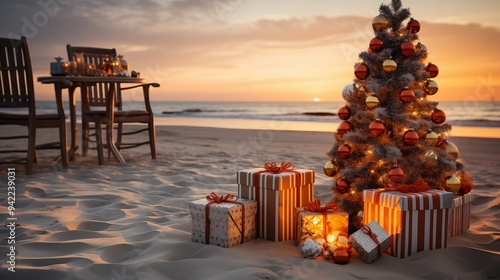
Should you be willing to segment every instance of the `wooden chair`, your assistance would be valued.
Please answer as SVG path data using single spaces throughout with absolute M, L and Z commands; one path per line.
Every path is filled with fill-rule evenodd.
M 116 145 L 118 149 L 127 149 L 149 144 L 152 159 L 156 159 L 156 134 L 154 122 L 154 115 L 150 103 L 149 92 L 150 86 L 159 87 L 158 83 L 149 83 L 127 87 L 116 86 L 116 92 L 114 121 L 117 125 L 117 130 Z M 102 135 L 102 127 L 106 122 L 106 93 L 109 89 L 109 83 L 97 83 L 82 90 L 81 102 L 82 108 L 82 155 L 86 156 L 89 146 L 90 137 L 95 135 L 99 164 L 104 164 L 104 159 L 103 152 L 104 144 Z M 90 63 L 98 67 L 102 64 L 105 58 L 114 59 L 117 54 L 116 49 L 111 49 L 88 47 L 72 46 L 68 43 L 67 50 L 69 60 L 72 61 L 76 59 L 76 54 L 83 53 L 85 63 Z M 144 100 L 144 110 L 123 110 L 122 91 L 132 89 L 138 87 L 142 87 Z M 148 141 L 133 143 L 122 143 L 122 136 L 140 133 L 148 131 Z M 123 127 L 124 123 L 142 123 L 147 124 L 147 128 L 140 129 L 134 131 L 124 132 Z M 94 124 L 95 133 L 90 134 L 90 123 Z
M 56 96 L 57 109 L 57 114 L 36 114 L 36 108 L 32 69 L 29 51 L 27 41 L 24 36 L 20 39 L 0 38 L 0 108 L 15 108 L 15 112 L 0 112 L 0 125 L 18 125 L 27 127 L 28 131 L 28 135 L 1 136 L 0 140 L 6 140 L 15 141 L 22 138 L 28 139 L 27 150 L 2 150 L 1 153 L 27 153 L 26 164 L 26 174 L 31 174 L 33 169 L 33 165 L 37 160 L 36 149 L 60 149 L 63 167 L 68 167 L 67 143 L 66 138 L 66 124 L 62 100 L 62 96 Z M 36 133 L 38 128 L 59 128 L 59 141 L 57 142 L 36 146 Z M 72 84 L 67 81 L 62 81 L 56 86 L 67 87 Z M 1 163 L 17 163 L 22 160 L 9 160 Z M 19 112 L 19 108 L 24 108 L 26 112 Z

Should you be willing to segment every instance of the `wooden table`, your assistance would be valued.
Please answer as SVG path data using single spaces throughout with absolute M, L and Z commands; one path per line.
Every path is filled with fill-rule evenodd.
M 54 85 L 56 96 L 62 97 L 63 89 L 68 89 L 69 98 L 70 120 L 70 132 L 71 136 L 70 147 L 68 153 L 70 160 L 74 160 L 78 149 L 78 142 L 76 114 L 76 104 L 75 91 L 79 86 L 84 96 L 86 95 L 87 86 L 99 83 L 105 83 L 109 84 L 109 89 L 106 93 L 106 101 L 107 99 L 106 110 L 107 119 L 106 128 L 106 135 L 108 148 L 120 163 L 126 163 L 114 142 L 113 132 L 114 112 L 116 89 L 120 87 L 120 84 L 143 84 L 148 83 L 146 79 L 130 77 L 105 77 L 83 76 L 43 76 L 36 79 L 42 83 L 53 83 Z M 56 82 L 61 80 L 65 80 L 70 81 L 72 85 L 69 87 L 64 87 L 59 83 Z

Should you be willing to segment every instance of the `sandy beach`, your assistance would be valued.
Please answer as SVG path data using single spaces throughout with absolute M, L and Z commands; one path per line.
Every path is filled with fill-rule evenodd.
M 80 156 L 67 170 L 50 161 L 57 155 L 57 151 L 41 152 L 39 162 L 34 168 L 34 175 L 26 176 L 23 167 L 16 167 L 16 254 L 15 273 L 8 271 L 8 238 L 10 230 L 4 226 L 0 229 L 0 279 L 31 279 L 44 280 L 75 279 L 95 280 L 170 279 L 500 279 L 500 185 L 499 174 L 500 138 L 449 137 L 460 148 L 460 157 L 474 181 L 471 227 L 463 235 L 450 239 L 447 249 L 421 252 L 404 259 L 399 259 L 385 254 L 373 264 L 366 264 L 358 254 L 354 253 L 348 265 L 338 265 L 320 258 L 312 260 L 302 258 L 293 241 L 275 242 L 256 239 L 229 249 L 191 242 L 191 220 L 188 208 L 189 202 L 204 197 L 211 192 L 237 194 L 236 170 L 262 166 L 266 162 L 292 161 L 296 168 L 316 170 L 315 197 L 325 202 L 331 199 L 331 179 L 323 175 L 322 168 L 334 140 L 332 133 L 267 130 L 250 130 L 179 126 L 159 126 L 157 132 L 158 160 L 151 160 L 147 147 L 122 151 L 127 164 L 123 165 L 113 160 L 104 166 L 98 166 L 95 150 L 85 158 Z M 3 165 L 0 174 L 3 186 L 0 198 L 0 218 L 2 226 L 7 224 L 8 212 L 6 194 L 7 168 L 13 166 Z M 52 135 L 48 131 L 39 130 L 39 141 Z

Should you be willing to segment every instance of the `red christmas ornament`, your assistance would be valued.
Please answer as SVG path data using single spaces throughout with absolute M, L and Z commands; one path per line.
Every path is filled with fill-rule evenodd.
M 406 29 L 410 31 L 412 33 L 418 33 L 420 30 L 420 25 L 419 21 L 415 20 L 414 18 L 410 18 L 410 20 L 407 24 L 407 25 Z
M 378 119 L 374 120 L 369 126 L 369 132 L 371 136 L 377 137 L 383 134 L 385 130 L 385 125 Z
M 464 171 L 462 171 L 458 173 L 457 176 L 460 180 L 461 188 L 460 186 L 459 193 L 463 194 L 467 194 L 468 193 L 472 190 L 473 186 L 471 175 Z
M 407 87 L 405 87 L 405 88 L 400 94 L 400 100 L 405 103 L 409 103 L 413 101 L 415 97 L 415 93 Z
M 404 177 L 404 173 L 402 169 L 396 166 L 394 166 L 389 172 L 389 176 L 390 180 L 396 183 L 400 183 L 403 181 Z
M 352 152 L 352 148 L 347 144 L 344 144 L 340 145 L 337 151 L 339 156 L 344 159 L 345 159 L 351 156 Z
M 339 125 L 337 130 L 341 137 L 343 137 L 346 132 L 350 131 L 351 127 L 352 127 L 352 123 L 348 121 L 344 121 Z
M 410 56 L 414 54 L 415 52 L 415 47 L 413 43 L 407 40 L 401 44 L 401 50 L 403 55 L 406 56 Z
M 434 78 L 438 75 L 439 71 L 438 66 L 434 64 L 430 62 L 429 62 L 425 69 L 429 74 L 430 78 Z
M 446 115 L 445 115 L 444 111 L 441 110 L 436 108 L 432 113 L 431 116 L 431 120 L 436 124 L 440 124 L 444 123 L 446 119 Z
M 376 52 L 380 50 L 383 46 L 383 42 L 380 38 L 376 37 L 370 41 L 369 47 L 371 51 Z
M 350 118 L 351 116 L 351 109 L 346 105 L 340 108 L 339 107 L 338 113 L 338 117 L 342 120 L 346 120 Z
M 446 135 L 442 134 L 438 134 L 437 139 L 435 146 L 442 149 L 446 149 L 446 145 L 447 139 Z
M 407 145 L 413 146 L 414 145 L 418 143 L 419 137 L 417 133 L 412 129 L 408 129 L 403 135 L 403 142 Z
M 369 69 L 366 64 L 362 63 L 358 64 L 357 64 L 355 68 L 355 73 L 354 71 L 356 78 L 362 80 L 366 79 L 369 75 Z
M 348 192 L 349 192 L 350 186 L 350 184 L 346 179 L 342 178 L 336 182 L 336 188 L 337 192 L 342 193 L 340 194 L 344 194 Z

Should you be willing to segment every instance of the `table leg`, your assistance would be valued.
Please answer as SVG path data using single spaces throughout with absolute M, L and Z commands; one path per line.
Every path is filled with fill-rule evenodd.
M 70 117 L 70 128 L 71 140 L 69 154 L 70 161 L 74 161 L 76 156 L 78 153 L 78 136 L 77 129 L 76 108 L 76 104 L 75 91 L 76 87 L 71 87 L 68 89 L 69 93 L 69 97 Z M 82 87 L 83 91 L 85 87 Z
M 115 83 L 111 83 L 109 90 L 106 97 L 107 102 L 106 115 L 107 113 L 106 134 L 107 144 L 108 148 L 117 159 L 121 163 L 126 163 L 123 157 L 117 148 L 114 141 L 113 131 L 114 117 L 114 109 L 115 103 L 116 87 Z

